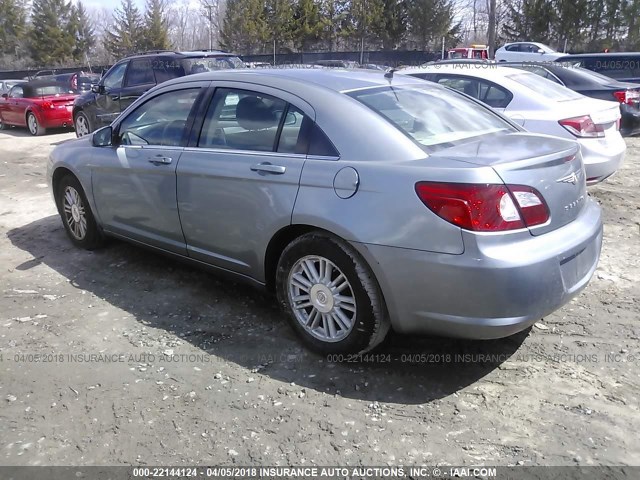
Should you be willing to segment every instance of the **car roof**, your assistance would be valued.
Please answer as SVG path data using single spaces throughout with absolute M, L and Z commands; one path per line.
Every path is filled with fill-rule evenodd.
M 389 79 L 383 71 L 367 69 L 336 68 L 262 68 L 257 69 L 222 70 L 197 74 L 170 80 L 161 85 L 167 85 L 191 81 L 204 80 L 235 80 L 256 83 L 261 85 L 277 87 L 286 84 L 296 84 L 303 87 L 315 86 L 317 88 L 321 87 L 339 92 L 344 92 L 381 86 L 414 84 L 422 86 L 424 81 L 401 75 L 399 71 Z
M 226 56 L 233 57 L 237 56 L 236 54 L 228 52 L 215 50 L 182 51 L 169 51 L 159 50 L 157 51 L 141 52 L 141 53 L 128 56 L 122 60 L 138 58 L 147 58 L 153 56 L 162 56 L 169 57 L 173 56 L 181 58 L 194 58 Z

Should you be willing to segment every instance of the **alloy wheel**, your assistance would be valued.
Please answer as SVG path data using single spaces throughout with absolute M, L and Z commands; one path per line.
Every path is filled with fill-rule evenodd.
M 76 133 L 78 137 L 81 137 L 86 135 L 90 133 L 89 131 L 89 127 L 88 122 L 85 116 L 83 115 L 78 115 L 76 119 L 75 126 Z
M 320 340 L 327 342 L 337 342 L 345 338 L 353 329 L 357 313 L 355 296 L 352 287 L 347 278 L 335 264 L 326 258 L 319 256 L 305 256 L 297 261 L 290 270 L 288 281 L 288 293 L 290 302 L 297 320 L 308 333 Z
M 27 121 L 29 130 L 32 135 L 36 135 L 38 131 L 38 124 L 35 115 L 31 114 L 28 117 Z
M 83 240 L 87 233 L 87 221 L 85 209 L 81 196 L 76 189 L 71 186 L 67 186 L 64 191 L 63 206 L 64 216 L 70 232 L 77 240 Z

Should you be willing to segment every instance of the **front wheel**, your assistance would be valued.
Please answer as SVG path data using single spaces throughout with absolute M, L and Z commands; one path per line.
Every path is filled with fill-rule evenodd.
M 34 114 L 30 112 L 27 116 L 27 125 L 30 133 L 34 136 L 38 136 L 46 134 L 46 129 L 41 126 Z
M 79 112 L 75 117 L 74 126 L 77 137 L 81 137 L 87 135 L 92 132 L 92 127 L 89 118 L 83 112 Z
M 293 328 L 310 348 L 323 354 L 341 353 L 350 354 L 360 354 L 369 351 L 383 341 L 390 327 L 389 319 L 379 286 L 369 267 L 354 249 L 345 242 L 332 236 L 318 232 L 302 235 L 286 247 L 279 261 L 276 274 L 276 285 L 278 300 L 285 311 Z
M 67 175 L 60 180 L 56 189 L 56 203 L 66 231 L 73 244 L 79 247 L 91 250 L 98 248 L 104 243 L 104 238 L 98 227 L 89 205 L 82 187 L 77 179 L 71 175 Z

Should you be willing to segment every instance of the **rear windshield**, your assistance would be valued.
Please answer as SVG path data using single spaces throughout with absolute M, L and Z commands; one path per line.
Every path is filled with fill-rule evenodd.
M 495 113 L 460 94 L 441 88 L 434 88 L 426 85 L 422 86 L 400 87 L 388 86 L 351 92 L 347 94 L 383 117 L 428 152 L 432 152 L 459 144 L 482 135 L 518 131 L 514 127 Z
M 31 90 L 30 97 L 36 97 L 54 95 L 61 95 L 72 94 L 76 92 L 72 89 L 61 85 L 57 85 L 51 86 L 38 87 Z
M 224 56 L 222 57 L 190 58 L 182 61 L 186 74 L 192 74 L 225 69 L 230 69 L 245 68 L 245 64 L 238 57 L 230 56 Z
M 510 75 L 506 77 L 528 88 L 538 94 L 543 96 L 549 100 L 556 101 L 568 101 L 582 98 L 582 96 L 576 92 L 532 73 L 522 73 Z

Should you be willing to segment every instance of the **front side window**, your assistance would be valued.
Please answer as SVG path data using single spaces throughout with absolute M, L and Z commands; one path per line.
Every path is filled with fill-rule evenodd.
M 379 87 L 351 92 L 350 96 L 362 103 L 387 120 L 395 127 L 417 143 L 427 152 L 432 152 L 458 144 L 484 135 L 516 132 L 517 129 L 493 112 L 456 93 L 425 84 L 424 86 L 401 87 Z
M 151 62 L 148 60 L 133 60 L 127 73 L 127 86 L 134 86 L 151 84 L 155 83 L 155 81 Z
M 286 102 L 271 96 L 260 93 L 233 89 L 217 89 L 205 118 L 198 146 L 203 147 L 258 151 L 274 151 L 280 128 L 280 124 L 287 106 Z
M 104 77 L 103 84 L 106 89 L 112 89 L 121 88 L 123 80 L 127 65 L 127 62 L 125 62 L 120 64 L 115 67 Z
M 119 129 L 119 135 L 120 143 L 124 145 L 151 145 L 178 146 L 182 145 L 188 118 L 200 90 L 198 87 L 189 89 L 166 92 L 151 99 L 129 114 L 121 123 Z

